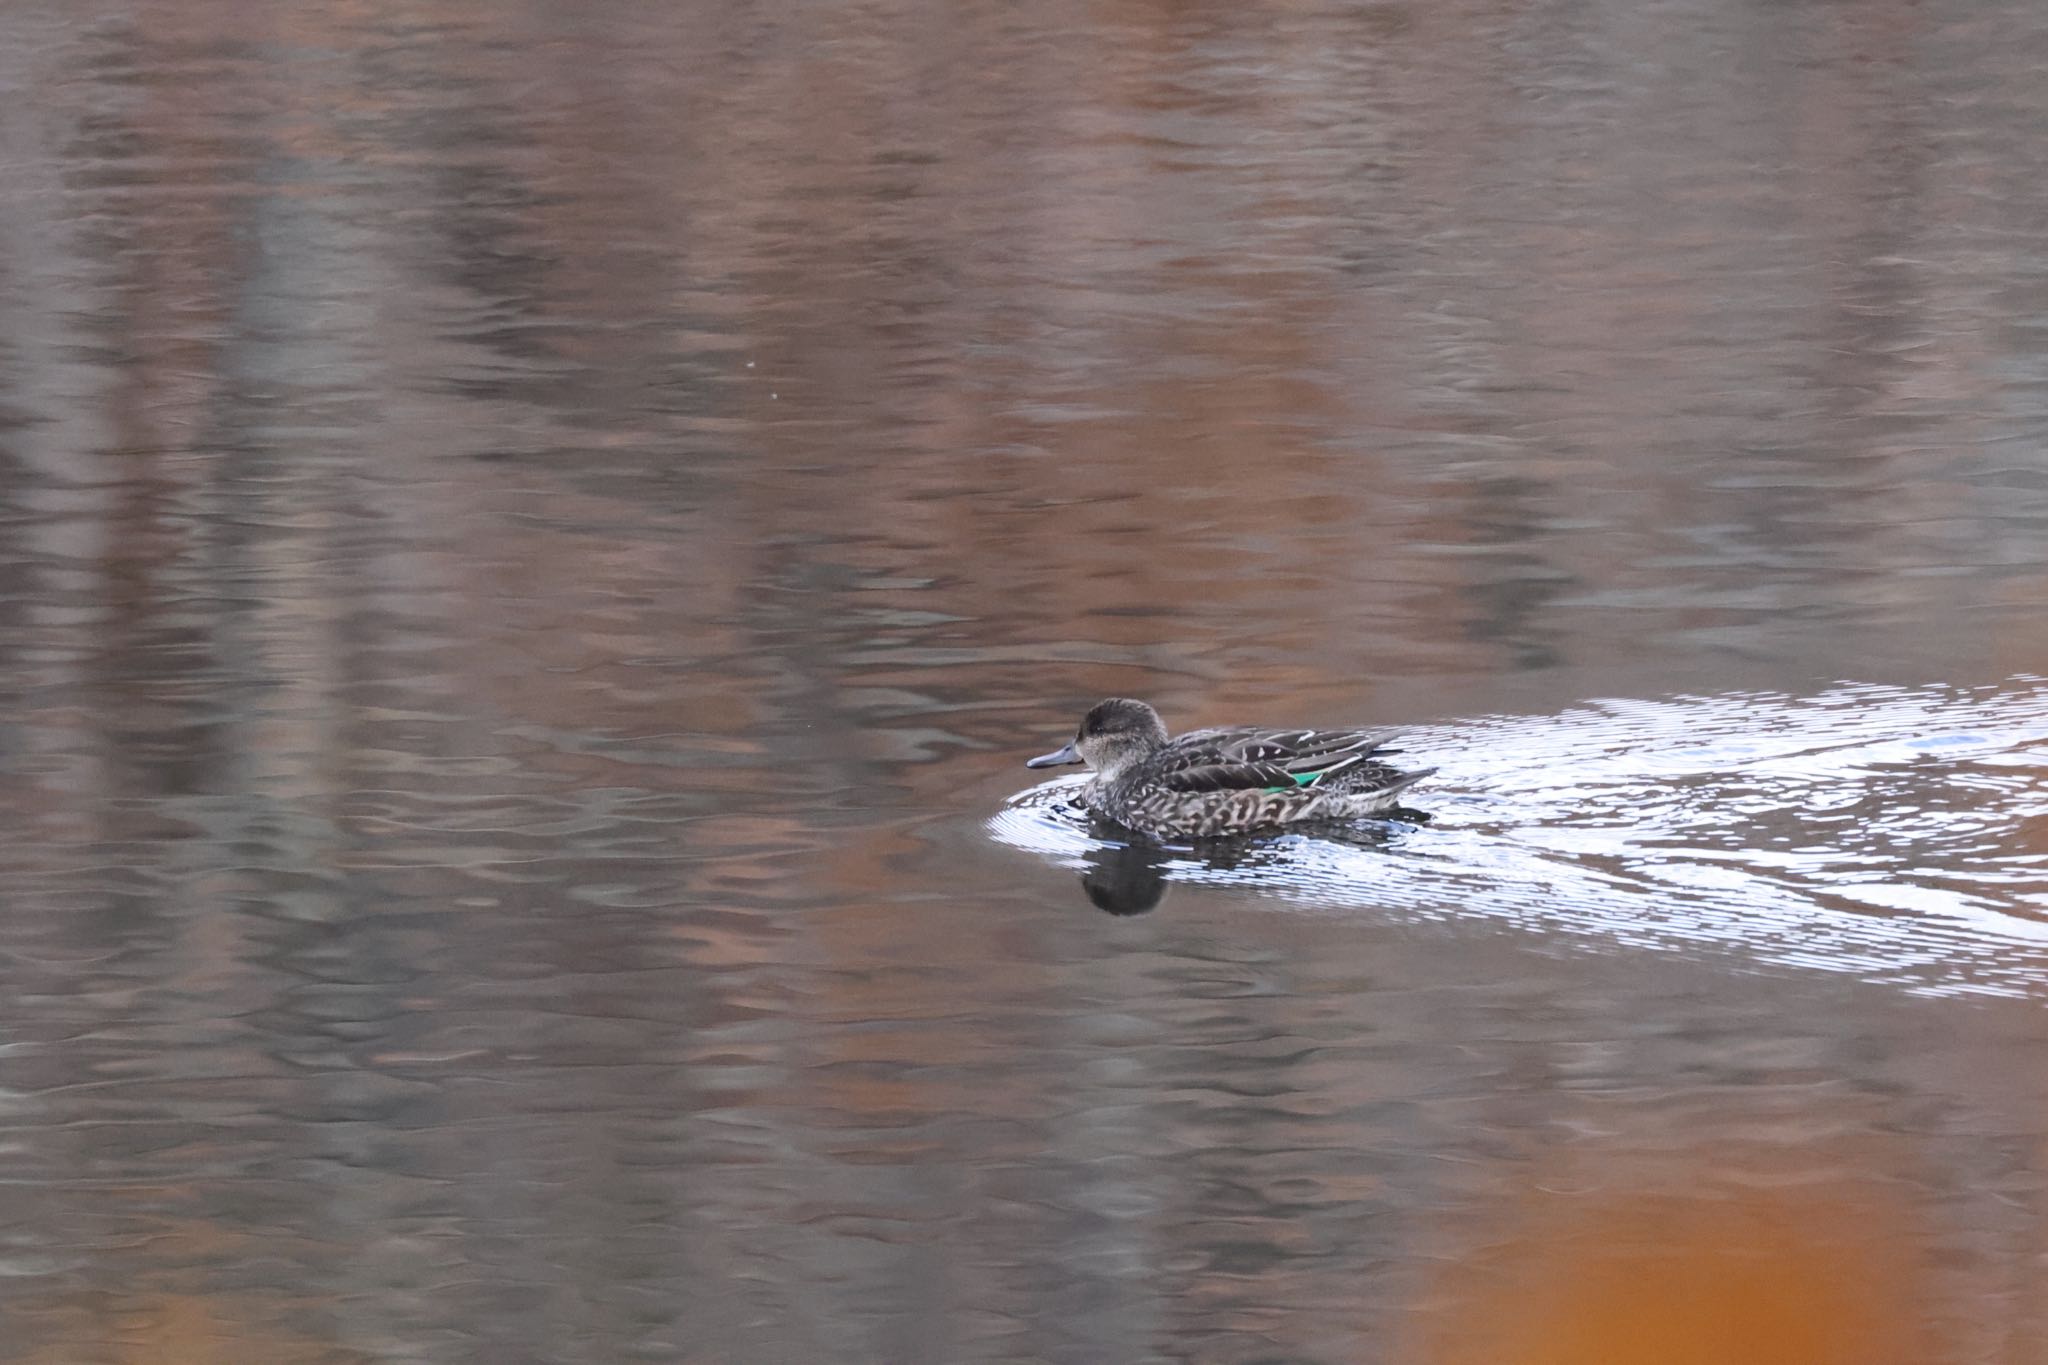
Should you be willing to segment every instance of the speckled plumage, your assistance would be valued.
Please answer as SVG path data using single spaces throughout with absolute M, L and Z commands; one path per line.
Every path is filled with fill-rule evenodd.
M 1151 707 L 1128 699 L 1109 699 L 1089 711 L 1073 743 L 1029 763 L 1036 768 L 1085 761 L 1096 773 L 1079 795 L 1088 809 L 1135 830 L 1160 837 L 1197 838 L 1253 833 L 1313 822 L 1363 818 L 1394 806 L 1399 793 L 1436 770 L 1399 771 L 1381 760 L 1396 732 L 1387 730 L 1318 730 L 1239 727 L 1196 730 L 1172 739 Z

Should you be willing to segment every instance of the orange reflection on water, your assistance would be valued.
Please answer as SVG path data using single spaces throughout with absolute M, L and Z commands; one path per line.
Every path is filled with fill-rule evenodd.
M 1539 1194 L 1511 1236 L 1447 1271 L 1436 1299 L 1442 1311 L 1424 1335 L 1421 1359 L 1435 1365 L 1892 1365 L 1944 1359 L 1926 1328 L 1932 1299 L 1921 1239 L 1875 1181 L 1822 1189 L 1718 1188 L 1691 1193 Z

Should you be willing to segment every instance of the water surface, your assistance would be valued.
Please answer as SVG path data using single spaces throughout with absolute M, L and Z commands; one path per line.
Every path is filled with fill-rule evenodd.
M 1127 1362 L 2039 1361 L 2048 1350 L 2047 1070 L 2048 282 L 2048 12 L 2031 3 L 1283 4 L 350 4 L 26 2 L 1 10 L 0 439 L 0 1336 L 8 1360 Z M 1412 822 L 1217 855 L 1120 849 L 1020 768 L 1103 694 L 1144 695 L 1174 723 L 1407 724 L 1441 772 Z

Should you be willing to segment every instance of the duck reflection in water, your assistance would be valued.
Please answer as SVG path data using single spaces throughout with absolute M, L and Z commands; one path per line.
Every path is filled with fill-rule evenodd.
M 1091 819 L 1089 833 L 1095 843 L 1084 856 L 1080 881 L 1087 898 L 1096 908 L 1116 916 L 1136 916 L 1152 911 L 1165 899 L 1173 866 L 1219 870 L 1255 869 L 1266 866 L 1281 869 L 1287 865 L 1287 840 L 1253 836 L 1200 840 L 1193 844 L 1173 846 L 1135 835 L 1114 822 L 1099 818 Z M 1432 818 L 1425 812 L 1398 807 L 1386 813 L 1387 824 L 1337 824 L 1315 831 L 1318 838 L 1359 848 L 1383 849 L 1391 844 L 1402 824 L 1425 824 Z
M 1168 890 L 1165 870 L 1175 853 L 1162 845 L 1140 838 L 1136 839 L 1109 821 L 1095 820 L 1090 834 L 1099 842 L 1086 853 L 1080 881 L 1086 895 L 1096 907 L 1111 915 L 1130 916 L 1147 913 L 1158 906 Z

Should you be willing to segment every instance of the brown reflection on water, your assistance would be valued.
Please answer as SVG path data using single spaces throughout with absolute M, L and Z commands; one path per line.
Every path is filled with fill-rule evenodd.
M 120 1303 L 103 1316 L 90 1308 L 88 1321 L 98 1320 L 93 1357 L 124 1365 L 212 1365 L 224 1359 L 250 1359 L 286 1365 L 313 1365 L 333 1357 L 322 1344 L 296 1334 L 289 1319 L 304 1309 L 218 1297 L 155 1297 Z M 22 1365 L 67 1365 L 82 1358 L 76 1341 L 11 1357 Z

